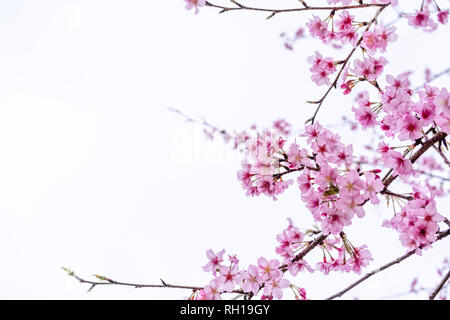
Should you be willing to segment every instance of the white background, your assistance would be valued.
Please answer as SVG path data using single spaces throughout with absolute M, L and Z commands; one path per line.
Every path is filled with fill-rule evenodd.
M 319 49 L 327 55 L 332 53 L 317 41 L 306 39 L 298 43 L 294 52 L 286 51 L 279 34 L 284 31 L 291 33 L 307 21 L 308 13 L 280 15 L 266 21 L 264 15 L 252 12 L 237 12 L 218 15 L 215 9 L 202 8 L 200 15 L 185 11 L 183 1 L 115 0 L 0 1 L 0 298 L 15 299 L 183 299 L 190 293 L 185 290 L 100 287 L 87 294 L 88 287 L 68 277 L 60 268 L 65 265 L 88 279 L 94 272 L 118 280 L 158 284 L 160 278 L 173 284 L 206 285 L 211 277 L 200 269 L 206 262 L 205 251 L 209 248 L 236 253 L 244 266 L 255 262 L 260 256 L 275 257 L 276 236 L 286 225 L 288 216 L 301 228 L 309 228 L 312 222 L 311 215 L 301 202 L 297 187 L 292 187 L 275 202 L 265 197 L 247 198 L 235 176 L 242 156 L 220 140 L 212 142 L 204 138 L 201 128 L 168 111 L 167 107 L 175 107 L 190 115 L 229 129 L 247 129 L 252 123 L 269 127 L 273 120 L 284 117 L 299 129 L 314 109 L 304 101 L 317 99 L 326 88 L 311 84 L 306 58 Z M 448 68 L 448 25 L 429 35 L 411 28 L 402 20 L 398 25 L 400 40 L 389 47 L 387 73 L 396 74 L 409 70 L 415 71 L 412 80 L 420 84 L 425 66 L 436 72 Z M 413 278 L 419 275 L 424 285 L 432 287 L 440 280 L 435 271 L 447 254 L 450 242 L 447 238 L 420 257 L 416 256 L 365 282 L 344 298 L 381 298 L 407 291 Z M 380 227 L 382 220 L 392 215 L 392 208 L 367 209 L 367 216 L 346 230 L 355 245 L 368 244 L 375 259 L 368 271 L 404 253 L 395 231 Z M 327 276 L 304 273 L 293 282 L 306 288 L 310 299 L 324 298 L 357 279 L 359 275 L 338 273 Z M 322 124 L 336 123 L 342 115 L 348 114 L 354 99 L 333 92 L 318 115 Z M 360 145 L 369 139 L 369 134 L 351 135 L 343 130 L 343 142 Z M 439 201 L 439 209 L 446 217 L 449 200 Z M 396 17 L 392 10 L 381 18 L 388 22 Z M 277 1 L 282 6 L 295 6 L 297 1 Z M 448 85 L 448 77 L 442 77 L 435 85 Z M 308 260 L 313 264 L 321 258 L 313 254 Z M 345 50 L 333 54 L 341 58 L 347 54 Z M 274 1 L 258 1 L 261 6 Z M 441 1 L 444 8 L 449 1 Z

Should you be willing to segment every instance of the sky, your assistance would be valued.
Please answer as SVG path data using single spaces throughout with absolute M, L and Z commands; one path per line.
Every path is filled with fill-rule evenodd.
M 301 230 L 309 228 L 313 221 L 296 188 L 290 188 L 277 200 L 246 197 L 236 177 L 243 156 L 220 140 L 211 142 L 202 134 L 202 128 L 167 110 L 171 107 L 229 130 L 243 130 L 255 123 L 260 127 L 269 126 L 275 119 L 284 118 L 299 130 L 314 110 L 304 101 L 318 99 L 325 89 L 312 85 L 306 59 L 317 50 L 332 54 L 315 40 L 305 39 L 297 43 L 294 51 L 286 50 L 280 37 L 281 32 L 293 33 L 309 19 L 307 14 L 280 15 L 268 20 L 259 13 L 236 12 L 219 15 L 212 8 L 203 8 L 198 16 L 185 10 L 183 1 L 113 0 L 0 1 L 0 241 L 0 299 L 185 299 L 189 294 L 187 290 L 98 287 L 87 293 L 88 287 L 67 276 L 61 267 L 68 267 L 87 280 L 97 273 L 119 281 L 156 284 L 161 280 L 173 284 L 204 286 L 211 278 L 200 269 L 206 262 L 205 251 L 210 248 L 237 254 L 243 266 L 253 263 L 261 256 L 275 257 L 276 235 L 284 229 L 290 216 Z M 420 86 L 426 66 L 435 72 L 448 68 L 448 25 L 429 35 L 409 28 L 404 20 L 396 24 L 401 38 L 389 50 L 387 72 L 393 75 L 412 69 L 412 81 Z M 366 299 L 387 297 L 407 291 L 413 278 L 419 276 L 425 285 L 432 287 L 440 280 L 435 271 L 447 254 L 450 242 L 447 238 L 430 250 L 368 280 L 343 297 Z M 374 259 L 367 272 L 405 253 L 394 231 L 381 227 L 381 222 L 393 213 L 381 206 L 367 210 L 367 217 L 356 222 L 346 231 L 352 242 L 370 246 Z M 359 277 L 353 274 L 334 274 L 327 277 L 316 273 L 300 275 L 294 283 L 306 288 L 310 298 L 321 299 L 335 293 Z M 353 99 L 333 92 L 319 114 L 319 121 L 324 125 L 337 123 L 342 115 L 349 115 Z M 363 144 L 370 138 L 368 134 L 354 135 L 342 129 L 341 134 L 345 143 Z M 439 86 L 449 85 L 447 76 L 433 83 Z M 447 199 L 441 199 L 438 207 L 444 210 L 449 204 Z M 383 19 L 388 23 L 396 17 L 391 11 Z M 284 0 L 276 3 L 292 6 L 293 1 Z M 318 261 L 320 255 L 311 254 L 311 261 Z M 272 1 L 260 1 L 261 6 Z

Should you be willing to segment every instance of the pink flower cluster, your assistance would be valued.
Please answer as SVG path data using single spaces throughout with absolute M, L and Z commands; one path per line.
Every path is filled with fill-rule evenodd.
M 307 270 L 312 273 L 314 270 L 306 261 L 302 260 L 296 260 L 294 259 L 297 252 L 307 245 L 308 243 L 304 238 L 305 236 L 298 228 L 294 226 L 291 219 L 288 219 L 289 223 L 288 227 L 280 234 L 277 235 L 277 241 L 279 242 L 279 246 L 275 250 L 277 254 L 281 256 L 283 260 L 282 264 L 285 265 L 292 276 L 297 276 L 298 273 Z
M 358 248 L 353 246 L 344 234 L 339 237 L 330 237 L 322 244 L 323 250 L 323 261 L 317 263 L 315 268 L 326 275 L 331 271 L 352 272 L 361 273 L 361 268 L 366 266 L 373 260 L 370 252 L 365 245 Z M 310 243 L 304 240 L 304 234 L 299 231 L 299 229 L 294 226 L 289 218 L 289 225 L 282 233 L 277 235 L 277 240 L 279 244 L 275 251 L 283 258 L 283 263 L 292 276 L 297 276 L 298 273 L 306 270 L 312 273 L 315 271 L 304 259 L 295 259 L 296 253 Z M 336 251 L 336 256 L 331 255 Z
M 385 27 L 381 24 L 374 26 L 373 31 L 365 31 L 363 35 L 362 46 L 364 48 L 372 55 L 378 50 L 385 53 L 388 42 L 392 42 L 396 41 L 398 37 L 395 32 L 396 28 L 392 26 L 390 27 Z
M 312 17 L 306 25 L 312 37 L 319 38 L 322 42 L 336 46 L 340 46 L 346 43 L 350 43 L 352 46 L 356 46 L 358 39 L 358 28 L 365 24 L 354 21 L 354 16 L 350 15 L 348 11 L 344 10 L 339 13 L 338 18 L 334 22 L 334 12 L 325 19 L 323 21 L 320 17 L 313 15 Z
M 378 174 L 380 169 L 363 172 L 351 168 L 354 158 L 352 146 L 340 143 L 340 137 L 316 123 L 305 128 L 305 133 L 300 136 L 305 137 L 310 150 L 302 148 L 296 143 L 291 144 L 288 152 L 284 151 L 285 140 L 266 131 L 259 135 L 257 139 L 248 140 L 247 153 L 248 160 L 243 160 L 242 169 L 238 173 L 238 178 L 249 196 L 264 194 L 274 198 L 292 184 L 292 180 L 283 181 L 283 175 L 296 171 L 302 171 L 297 180 L 301 191 L 301 197 L 306 206 L 312 213 L 315 220 L 320 223 L 324 234 L 339 234 L 345 226 L 349 226 L 354 215 L 360 218 L 365 214 L 362 205 L 368 201 L 374 204 L 380 203 L 377 194 L 383 190 L 384 186 Z M 388 167 L 392 167 L 397 174 L 406 176 L 412 173 L 412 163 L 386 145 L 380 151 L 383 160 Z
M 323 58 L 321 54 L 317 50 L 314 56 L 311 56 L 306 60 L 313 66 L 309 69 L 312 73 L 312 80 L 318 85 L 330 85 L 331 83 L 329 77 L 332 74 L 336 71 L 335 63 L 332 58 L 326 57 L 328 58 Z
M 422 137 L 424 132 L 428 126 L 437 124 L 442 132 L 450 133 L 450 94 L 445 87 L 441 89 L 425 85 L 423 90 L 412 91 L 409 87 L 410 83 L 406 74 L 401 74 L 396 77 L 389 75 L 386 76 L 387 85 L 381 95 L 381 102 L 373 102 L 369 101 L 368 91 L 363 93 L 358 100 L 359 107 L 353 109 L 356 119 L 364 129 L 378 125 L 387 137 L 397 137 L 402 141 L 407 140 L 414 141 Z M 384 115 L 381 120 L 376 120 L 382 111 Z M 417 102 L 413 100 L 414 96 L 418 96 Z
M 245 269 L 241 269 L 236 255 L 228 255 L 228 259 L 224 259 L 225 249 L 215 253 L 210 249 L 205 252 L 209 262 L 203 267 L 204 271 L 212 274 L 213 278 L 205 287 L 192 295 L 190 299 L 205 300 L 217 300 L 222 299 L 222 294 L 236 292 L 250 294 L 254 296 L 261 294 L 260 298 L 264 300 L 279 299 L 283 298 L 283 289 L 291 288 L 296 300 L 307 300 L 305 289 L 292 284 L 284 276 L 286 270 L 293 276 L 297 276 L 300 272 L 307 271 L 312 272 L 316 271 L 304 260 L 295 258 L 298 251 L 309 245 L 310 241 L 305 241 L 305 234 L 292 224 L 292 220 L 288 219 L 289 223 L 287 228 L 282 233 L 277 235 L 278 246 L 275 250 L 282 258 L 282 263 L 277 259 L 269 260 L 261 256 L 255 265 L 251 264 Z M 352 272 L 361 273 L 361 268 L 368 265 L 372 258 L 367 246 L 354 247 L 347 238 L 345 234 L 341 234 L 340 237 L 329 238 L 321 244 L 324 254 L 323 261 L 317 264 L 317 269 L 327 274 L 331 271 Z M 338 252 L 336 258 L 331 255 L 334 251 Z
M 430 6 L 434 5 L 437 10 L 437 14 L 436 17 L 438 22 L 444 25 L 447 24 L 448 20 L 449 10 L 441 10 L 435 1 L 431 0 L 423 0 L 420 10 L 416 10 L 416 12 L 407 16 L 409 25 L 413 26 L 415 28 L 420 28 L 428 32 L 434 31 L 439 25 L 433 20 L 432 15 L 432 10 Z
M 426 249 L 430 247 L 432 242 L 436 241 L 436 234 L 439 229 L 438 222 L 444 221 L 444 217 L 437 212 L 436 205 L 434 198 L 425 196 L 422 192 L 416 191 L 414 194 L 414 200 L 410 201 L 402 208 L 401 212 L 397 214 L 391 219 L 383 221 L 383 226 L 389 227 L 394 229 L 400 233 L 400 240 L 403 246 L 407 247 L 408 251 L 413 250 L 420 254 L 422 249 Z
M 206 272 L 211 272 L 214 277 L 207 286 L 199 292 L 197 299 L 218 300 L 222 298 L 221 294 L 225 292 L 231 293 L 235 290 L 240 290 L 245 293 L 250 293 L 256 296 L 262 290 L 262 299 L 281 299 L 283 296 L 283 289 L 290 287 L 290 282 L 284 278 L 284 274 L 280 269 L 280 262 L 276 259 L 268 260 L 263 257 L 259 258 L 256 265 L 251 265 L 246 269 L 240 269 L 239 264 L 239 260 L 234 256 L 228 256 L 228 262 L 225 263 L 223 257 L 225 250 L 215 253 L 210 249 L 206 253 L 209 262 L 202 268 Z
M 373 259 L 371 254 L 366 245 L 359 247 L 354 247 L 345 236 L 341 239 L 336 237 L 327 241 L 324 247 L 324 252 L 323 261 L 317 263 L 316 268 L 325 275 L 328 275 L 331 271 L 350 272 L 354 272 L 360 274 L 362 270 L 362 268 L 368 266 Z M 338 243 L 342 240 L 342 245 L 338 247 Z M 335 257 L 331 254 L 334 252 L 338 255 Z
M 277 119 L 273 124 L 274 129 L 281 135 L 288 136 L 290 135 L 292 126 L 291 125 L 291 124 L 284 119 Z
M 400 176 L 408 176 L 414 173 L 411 161 L 403 156 L 400 152 L 392 150 L 393 149 L 383 142 L 381 142 L 378 147 L 377 151 L 381 156 L 382 161 L 385 166 L 394 170 L 394 173 Z
M 306 151 L 293 148 L 291 153 L 287 154 L 282 149 L 286 141 L 280 136 L 274 134 L 269 131 L 265 130 L 254 139 L 248 139 L 246 147 L 246 153 L 248 160 L 242 161 L 242 169 L 238 173 L 238 178 L 242 183 L 243 187 L 247 190 L 247 195 L 256 196 L 263 194 L 270 196 L 276 199 L 276 195 L 282 193 L 289 185 L 293 183 L 293 180 L 283 181 L 281 173 L 281 161 L 287 157 L 291 157 L 292 162 L 288 164 L 293 168 L 296 166 L 301 166 L 309 163 L 309 159 L 306 158 Z
M 362 81 L 367 81 L 371 82 L 375 85 L 376 78 L 382 74 L 384 66 L 388 63 L 386 59 L 382 57 L 377 58 L 373 56 L 377 51 L 385 52 L 388 43 L 398 40 L 395 27 L 386 27 L 381 24 L 376 25 L 372 30 L 366 30 L 359 35 L 358 30 L 368 23 L 355 22 L 354 16 L 350 15 L 348 11 L 343 10 L 335 21 L 333 13 L 324 20 L 314 15 L 307 25 L 311 35 L 320 39 L 326 43 L 331 43 L 333 46 L 349 43 L 356 47 L 361 36 L 360 46 L 370 55 L 362 60 L 358 59 L 354 60 L 354 67 L 350 71 L 347 64 L 340 80 L 341 84 L 341 88 L 345 89 L 344 94 L 349 94 L 356 83 Z M 330 57 L 324 58 L 317 50 L 314 55 L 308 58 L 308 62 L 312 65 L 310 69 L 312 73 L 312 80 L 318 85 L 331 85 L 329 76 L 336 72 L 336 66 L 343 63 L 347 63 L 347 61 L 335 61 Z M 331 20 L 331 29 L 328 28 Z M 352 77 L 348 80 L 347 81 L 347 77 Z
M 316 169 L 305 169 L 297 179 L 302 195 L 302 199 L 312 213 L 315 220 L 321 224 L 323 234 L 338 234 L 342 231 L 344 226 L 350 225 L 355 214 L 361 218 L 365 213 L 362 205 L 369 200 L 376 205 L 379 201 L 376 194 L 385 189 L 382 181 L 376 174 L 380 170 L 375 170 L 368 172 L 361 172 L 350 168 L 353 161 L 353 149 L 351 145 L 347 146 L 340 142 L 340 138 L 318 124 L 306 126 L 305 136 L 314 153 L 314 158 L 317 165 Z

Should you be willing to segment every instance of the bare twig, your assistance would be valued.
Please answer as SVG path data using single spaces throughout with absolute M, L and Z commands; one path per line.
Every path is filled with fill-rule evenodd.
M 203 289 L 203 287 L 197 286 L 177 285 L 169 284 L 161 279 L 160 280 L 162 284 L 146 284 L 132 283 L 116 281 L 106 277 L 98 275 L 93 275 L 101 281 L 93 281 L 87 280 L 78 276 L 75 272 L 67 268 L 63 267 L 62 269 L 68 273 L 68 275 L 73 277 L 81 283 L 89 284 L 91 285 L 88 292 L 97 286 L 114 285 L 121 286 L 125 286 L 137 288 L 163 288 L 186 289 L 193 290 L 195 291 Z M 236 293 L 241 294 L 245 293 L 241 290 L 235 290 L 230 293 Z
M 415 198 L 411 196 L 407 196 L 402 194 L 395 193 L 386 189 L 382 191 L 381 190 L 381 194 L 387 195 L 395 197 L 404 199 L 409 201 L 414 199 Z
M 434 291 L 432 293 L 429 298 L 429 300 L 434 300 L 437 295 L 442 289 L 443 288 L 450 277 L 450 269 L 445 276 Z
M 235 0 L 230 0 L 237 6 L 231 7 L 213 4 L 212 2 L 206 1 L 206 6 L 213 7 L 222 10 L 218 13 L 222 13 L 230 11 L 234 11 L 245 10 L 252 11 L 267 12 L 273 15 L 281 13 L 297 12 L 308 11 L 315 11 L 319 10 L 334 11 L 344 10 L 365 8 L 372 7 L 385 7 L 390 4 L 364 4 L 341 6 L 308 6 L 303 0 L 303 7 L 295 8 L 277 9 L 252 7 L 246 6 L 242 4 Z

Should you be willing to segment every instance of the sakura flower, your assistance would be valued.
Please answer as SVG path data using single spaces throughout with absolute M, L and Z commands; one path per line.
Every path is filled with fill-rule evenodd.
M 290 282 L 287 279 L 283 278 L 283 273 L 279 272 L 276 277 L 271 278 L 268 282 L 265 283 L 264 294 L 264 295 L 268 295 L 272 296 L 277 299 L 281 299 L 283 295 L 282 289 L 288 288 L 290 286 Z
M 354 16 L 350 15 L 348 11 L 347 10 L 343 10 L 340 14 L 338 19 L 336 20 L 335 24 L 339 31 L 340 30 L 347 30 L 352 28 L 352 24 L 354 19 Z
M 442 113 L 434 119 L 437 125 L 439 125 L 440 130 L 448 134 L 450 134 L 450 115 L 443 113 Z
M 288 266 L 288 270 L 292 276 L 295 276 L 300 272 L 307 270 L 312 273 L 314 272 L 314 269 L 304 260 L 298 260 L 294 262 L 293 263 L 291 259 L 287 261 Z
M 380 192 L 384 189 L 384 185 L 381 179 L 376 177 L 375 173 L 369 172 L 364 174 L 364 176 L 366 180 L 365 182 L 364 193 L 365 198 L 370 200 L 372 204 L 377 204 L 380 202 L 376 194 Z
M 349 264 L 353 265 L 352 266 L 353 271 L 359 274 L 361 273 L 361 269 L 362 267 L 366 267 L 373 259 L 371 254 L 366 245 L 354 249 L 354 253 L 351 260 Z
M 352 144 L 347 146 L 340 146 L 336 154 L 333 158 L 334 162 L 339 166 L 343 164 L 350 165 L 354 157 L 353 154 L 353 148 Z
M 365 129 L 374 127 L 377 123 L 376 118 L 378 117 L 377 116 L 370 107 L 363 106 L 357 107 L 359 108 L 352 107 L 352 110 L 355 114 L 355 116 L 358 121 L 361 125 L 363 129 L 364 131 Z
M 438 20 L 439 22 L 444 25 L 447 24 L 448 20 L 449 12 L 448 10 L 442 10 L 437 13 Z
M 220 266 L 219 269 L 219 273 L 220 273 L 217 279 L 221 284 L 224 290 L 228 292 L 232 292 L 234 290 L 235 284 L 239 284 L 241 277 L 241 275 L 239 271 L 239 267 L 236 265 L 231 266 L 233 267 L 224 266 Z
M 213 272 L 213 274 L 216 272 L 218 267 L 219 267 L 221 262 L 223 262 L 223 254 L 225 253 L 225 249 L 220 251 L 216 254 L 211 250 L 213 249 L 210 249 L 206 251 L 206 255 L 209 260 L 209 262 L 202 269 L 206 272 Z
M 323 218 L 321 226 L 323 234 L 339 234 L 343 229 L 343 227 L 351 224 L 351 219 L 353 215 L 348 213 L 348 211 L 341 211 L 334 208 L 324 207 L 322 214 Z
M 186 3 L 186 10 L 191 10 L 189 9 L 195 8 L 195 14 L 198 14 L 199 12 L 199 7 L 203 7 L 206 3 L 206 0 L 184 0 Z
M 357 194 L 350 194 L 352 195 L 347 195 L 337 200 L 335 204 L 336 208 L 341 210 L 347 213 L 352 213 L 350 214 L 356 213 L 356 215 L 360 218 L 362 218 L 365 214 L 365 212 L 361 205 L 364 200 L 363 200 L 362 196 L 361 196 Z
M 320 209 L 321 201 L 320 197 L 312 190 L 303 195 L 302 193 L 302 199 L 305 203 L 306 207 L 315 215 L 319 214 Z
M 405 159 L 400 153 L 395 151 L 392 151 L 389 153 L 389 157 L 386 162 L 386 165 L 394 169 L 394 170 L 398 175 L 405 176 L 411 175 L 413 172 L 412 164 L 410 160 L 409 159 Z
M 316 140 L 319 136 L 321 132 L 323 127 L 318 123 L 316 123 L 312 125 L 307 125 L 305 128 L 305 133 L 301 135 L 307 137 L 307 142 L 309 143 L 314 140 Z
M 269 261 L 266 258 L 262 257 L 258 259 L 258 268 L 260 272 L 262 279 L 265 280 L 271 279 L 277 275 L 279 271 L 278 269 L 279 265 L 279 261 L 277 259 L 273 259 Z
M 308 300 L 306 296 L 306 290 L 303 288 L 297 288 L 298 293 L 299 295 L 296 294 L 295 297 L 296 300 Z
M 407 115 L 401 119 L 399 139 L 402 140 L 413 140 L 417 139 L 422 136 L 422 122 L 416 117 L 411 115 Z
M 311 79 L 318 85 L 322 85 L 324 84 L 329 85 L 330 83 L 329 75 L 330 75 L 336 71 L 336 67 L 332 58 L 323 58 L 321 54 L 316 51 L 314 56 L 310 56 L 307 60 L 312 66 L 310 69 L 312 75 Z
M 332 268 L 334 263 L 334 260 L 333 260 L 330 262 L 329 263 L 325 257 L 324 257 L 323 261 L 316 264 L 316 269 L 324 273 L 324 275 L 328 275 Z
M 220 292 L 221 285 L 217 279 L 214 279 L 210 281 L 209 285 L 205 286 L 205 287 L 203 290 L 204 295 L 205 299 L 210 300 L 222 300 L 222 298 Z
M 320 171 L 316 177 L 315 178 L 315 183 L 324 188 L 329 188 L 327 187 L 331 184 L 335 184 L 338 176 L 338 170 L 326 164 L 323 164 Z
M 391 147 L 384 142 L 381 142 L 378 146 L 377 150 L 376 150 L 378 154 L 380 154 L 383 161 L 386 162 L 390 159 L 391 154 L 392 150 Z
M 297 144 L 293 143 L 295 144 L 291 144 L 289 151 L 288 156 L 289 167 L 294 169 L 298 168 L 302 166 L 306 166 L 310 165 L 311 162 L 309 158 L 307 158 L 308 151 L 305 149 L 300 149 Z
M 337 180 L 337 184 L 339 187 L 340 192 L 342 195 L 353 194 L 357 194 L 359 195 L 361 189 L 363 189 L 364 185 L 363 181 L 360 178 L 359 174 L 356 170 L 352 170 L 349 172 L 344 176 L 338 176 Z
M 442 112 L 446 114 L 450 114 L 450 94 L 445 87 L 444 87 L 434 99 L 434 102 L 437 108 L 437 112 Z
M 438 228 L 437 224 L 433 223 L 429 223 L 424 221 L 416 224 L 415 225 L 411 230 L 410 228 L 411 235 L 419 242 L 423 245 L 426 245 L 436 240 L 436 235 L 435 235 L 439 228 Z
M 312 179 L 308 172 L 303 172 L 297 179 L 298 184 L 300 189 L 302 193 L 305 193 L 311 189 L 312 185 Z
M 410 83 L 408 78 L 406 74 L 402 74 L 394 78 L 392 75 L 386 75 L 386 82 L 397 91 L 401 90 L 406 89 L 409 87 Z
M 287 136 L 290 134 L 291 128 L 291 124 L 287 122 L 287 121 L 283 119 L 278 119 L 280 120 L 276 120 L 273 124 L 273 127 L 281 134 Z
M 244 292 L 251 292 L 255 295 L 257 294 L 259 290 L 262 283 L 262 279 L 256 266 L 254 265 L 250 265 L 244 273 L 243 276 L 242 288 Z
M 328 34 L 327 28 L 327 24 L 320 19 L 320 17 L 313 15 L 312 20 L 309 20 L 309 21 L 306 25 L 311 35 L 311 36 L 321 38 L 319 39 L 325 40 L 327 37 L 327 32 Z
M 416 13 L 408 17 L 408 23 L 415 28 L 423 28 L 424 31 L 428 31 L 429 32 L 434 30 L 437 28 L 437 24 L 430 18 L 430 14 L 428 10 L 424 10 L 416 11 Z

